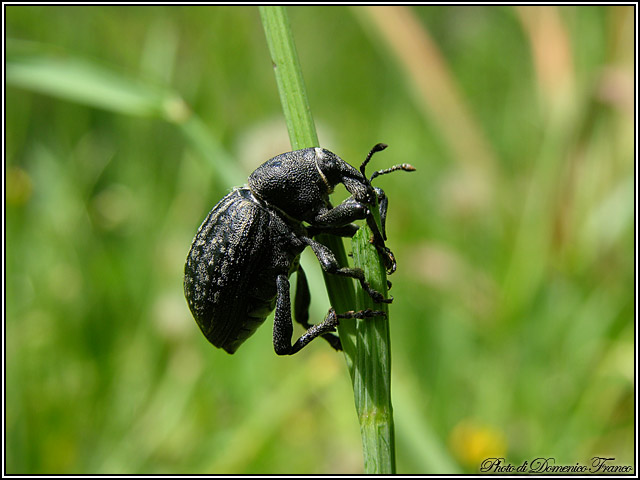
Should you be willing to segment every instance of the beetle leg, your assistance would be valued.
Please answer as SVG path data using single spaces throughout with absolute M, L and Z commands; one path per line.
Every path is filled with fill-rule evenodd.
M 372 288 L 365 279 L 363 270 L 359 268 L 340 267 L 334 255 L 328 247 L 308 237 L 301 237 L 301 240 L 311 247 L 319 261 L 323 270 L 328 273 L 353 278 L 359 281 L 362 287 L 376 303 L 391 303 L 393 298 L 385 299 L 383 295 Z
M 368 216 L 366 219 L 368 225 L 371 230 L 372 234 L 371 242 L 376 248 L 382 257 L 386 269 L 388 274 L 394 273 L 396 269 L 396 261 L 394 256 L 390 249 L 386 245 L 382 234 L 377 224 L 372 216 Z
M 357 226 L 348 226 L 352 221 L 366 218 L 367 223 L 373 234 L 373 243 L 382 256 L 387 272 L 391 275 L 396 269 L 396 264 L 395 259 L 392 253 L 385 245 L 386 236 L 385 229 L 388 201 L 386 196 L 381 189 L 377 188 L 375 190 L 380 202 L 379 207 L 381 223 L 381 228 L 379 228 L 367 206 L 350 197 L 335 207 L 321 211 L 314 219 L 312 225 L 309 230 L 312 237 L 318 233 L 332 233 L 340 236 L 353 236 L 357 230 Z
M 386 316 L 386 313 L 382 311 L 377 311 L 369 309 L 357 311 L 349 311 L 342 314 L 337 314 L 333 308 L 330 308 L 325 319 L 321 323 L 314 325 L 305 332 L 292 346 L 289 354 L 293 354 L 296 353 L 305 346 L 313 339 L 320 335 L 324 336 L 323 332 L 334 331 L 339 324 L 339 319 L 354 318 L 360 319 L 377 317 L 378 316 Z
M 349 197 L 341 203 L 335 207 L 321 210 L 316 216 L 311 223 L 315 226 L 326 227 L 341 227 L 354 221 L 366 218 L 370 214 L 368 207 L 362 203 L 356 201 L 353 197 Z
M 276 278 L 277 292 L 277 297 L 274 320 L 273 337 L 273 343 L 276 354 L 281 355 L 286 355 L 291 353 L 291 339 L 293 332 L 293 328 L 291 316 L 290 287 L 287 275 L 281 274 Z
M 387 240 L 386 233 L 386 226 L 385 228 L 388 205 L 388 199 L 385 194 L 383 190 L 377 187 L 374 187 L 374 191 L 375 191 L 378 199 L 379 211 L 381 222 L 381 231 L 382 237 L 385 241 Z
M 385 245 L 386 236 L 385 231 L 386 216 L 388 204 L 387 198 L 381 189 L 377 189 L 376 192 L 380 201 L 379 207 L 380 211 L 381 229 L 376 223 L 367 206 L 350 197 L 334 208 L 326 209 L 316 216 L 311 227 L 309 229 L 311 237 L 318 233 L 333 233 L 342 236 L 341 232 L 349 233 L 348 236 L 353 236 L 357 230 L 357 225 L 348 226 L 353 220 L 366 219 L 367 224 L 371 230 L 373 235 L 373 243 L 381 255 L 383 259 L 387 273 L 392 274 L 396 269 L 396 264 L 395 259 L 392 253 Z
M 307 330 L 313 327 L 308 321 L 309 317 L 310 293 L 308 283 L 303 269 L 299 265 L 296 276 L 296 292 L 294 302 L 294 317 L 295 321 L 303 326 Z M 332 333 L 328 333 L 321 336 L 335 349 L 339 351 L 342 350 L 341 343 L 339 337 Z
M 276 282 L 278 291 L 276 304 L 273 335 L 273 341 L 276 354 L 281 355 L 291 355 L 299 351 L 316 337 L 321 336 L 334 332 L 339 323 L 339 319 L 344 318 L 369 318 L 379 316 L 385 316 L 385 312 L 372 310 L 352 311 L 346 312 L 338 315 L 332 307 L 325 318 L 321 323 L 313 325 L 292 345 L 291 340 L 293 332 L 293 328 L 291 314 L 290 287 L 288 278 L 286 274 L 277 275 Z
M 287 274 L 279 274 L 276 280 L 277 288 L 277 297 L 274 321 L 273 338 L 274 348 L 277 355 L 291 355 L 297 352 L 315 338 L 319 336 L 333 332 L 338 324 L 338 318 L 332 308 L 324 321 L 318 324 L 311 326 L 292 346 L 291 342 L 293 333 L 293 327 L 291 315 L 290 286 Z
M 348 224 L 343 226 L 337 227 L 326 227 L 313 225 L 306 228 L 308 232 L 310 237 L 325 233 L 342 237 L 348 238 L 353 237 L 358 230 L 359 226 L 353 223 Z
M 376 243 L 374 238 L 372 242 L 371 242 L 378 251 L 381 256 L 382 256 L 388 276 L 392 274 L 396 271 L 396 266 L 397 266 L 396 262 L 395 257 L 390 249 L 384 245 L 380 245 Z

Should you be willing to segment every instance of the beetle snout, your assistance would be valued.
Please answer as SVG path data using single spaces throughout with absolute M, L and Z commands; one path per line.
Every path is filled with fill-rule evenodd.
M 377 197 L 375 190 L 369 185 L 364 184 L 360 184 L 358 189 L 352 192 L 354 199 L 359 202 L 372 207 L 374 206 L 376 201 Z

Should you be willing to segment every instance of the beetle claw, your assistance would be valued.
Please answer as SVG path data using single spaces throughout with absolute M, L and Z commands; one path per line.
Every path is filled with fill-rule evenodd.
M 362 287 L 369 295 L 375 303 L 392 303 L 393 299 L 392 297 L 388 299 L 381 293 L 375 290 L 370 286 L 368 282 L 364 281 Z
M 374 244 L 381 255 L 382 255 L 386 270 L 388 275 L 393 274 L 396 270 L 397 265 L 396 262 L 395 257 L 391 250 L 387 247 L 383 245 Z
M 338 314 L 336 318 L 354 318 L 359 319 L 370 318 L 380 316 L 386 317 L 387 316 L 386 312 L 377 310 L 367 309 L 356 311 L 348 311 L 342 314 Z

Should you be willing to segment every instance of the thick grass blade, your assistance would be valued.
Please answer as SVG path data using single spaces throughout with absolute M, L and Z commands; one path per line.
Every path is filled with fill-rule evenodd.
M 308 101 L 305 87 L 294 41 L 285 7 L 277 6 L 266 6 L 259 8 L 271 57 L 292 148 L 297 149 L 320 146 Z M 352 310 L 355 303 L 355 298 L 352 280 L 323 273 L 330 301 L 333 307 L 339 312 Z M 353 378 L 352 364 L 355 353 L 354 337 L 355 333 L 355 321 L 344 320 L 338 329 L 350 372 Z M 347 258 L 342 240 L 334 236 L 320 235 L 317 239 L 331 249 L 341 265 L 347 265 Z
M 361 426 L 365 473 L 395 473 L 395 455 L 393 422 L 390 395 L 390 364 L 388 320 L 383 318 L 359 320 L 356 333 L 356 322 L 341 320 L 339 332 L 353 384 L 355 403 Z M 296 149 L 319 146 L 294 42 L 285 7 L 259 7 L 268 43 L 292 148 Z M 386 273 L 377 252 L 368 239 L 372 233 L 364 226 L 353 240 L 354 259 L 357 265 L 364 269 L 371 285 L 380 292 L 386 292 Z M 330 301 L 336 310 L 342 312 L 354 309 L 353 283 L 350 279 L 324 274 Z M 348 265 L 342 240 L 333 236 L 323 236 L 318 239 L 333 251 L 341 265 Z M 359 290 L 357 308 L 386 309 L 386 305 L 369 305 L 370 300 L 365 293 Z
M 365 472 L 369 474 L 396 474 L 395 455 L 395 433 L 391 395 L 391 359 L 388 303 L 374 303 L 370 296 L 361 288 L 356 292 L 356 306 L 358 310 L 370 309 L 383 311 L 387 315 L 369 319 L 359 320 L 357 324 L 356 351 L 354 370 L 354 396 L 359 417 L 363 445 Z M 386 269 L 378 251 L 372 243 L 373 233 L 366 223 L 361 227 L 352 240 L 352 246 L 354 265 L 364 271 L 365 279 L 373 289 L 381 293 L 388 299 L 388 290 Z M 381 230 L 381 222 L 377 201 L 372 210 L 373 216 L 379 230 Z
M 354 369 L 354 397 L 359 418 L 363 445 L 365 473 L 372 474 L 386 474 L 395 473 L 395 437 L 390 385 L 391 379 L 391 367 L 388 305 L 374 303 L 368 294 L 358 288 L 356 305 L 358 310 L 371 309 L 384 311 L 387 316 L 361 320 L 357 322 L 356 353 Z M 362 226 L 352 240 L 353 257 L 355 266 L 364 270 L 366 281 L 376 290 L 387 296 L 386 270 L 376 249 L 371 243 L 372 233 L 368 226 Z

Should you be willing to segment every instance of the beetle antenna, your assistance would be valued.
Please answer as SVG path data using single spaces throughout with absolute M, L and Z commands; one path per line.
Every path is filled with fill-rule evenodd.
M 365 178 L 366 178 L 365 169 L 366 166 L 370 160 L 374 153 L 381 151 L 387 148 L 388 145 L 383 143 L 378 143 L 371 149 L 363 163 L 362 163 L 360 167 L 360 171 Z
M 399 164 L 383 170 L 375 171 L 369 179 L 370 184 L 374 178 L 381 175 L 390 173 L 394 171 L 401 170 L 411 172 L 417 170 L 412 165 L 404 163 L 406 164 Z

